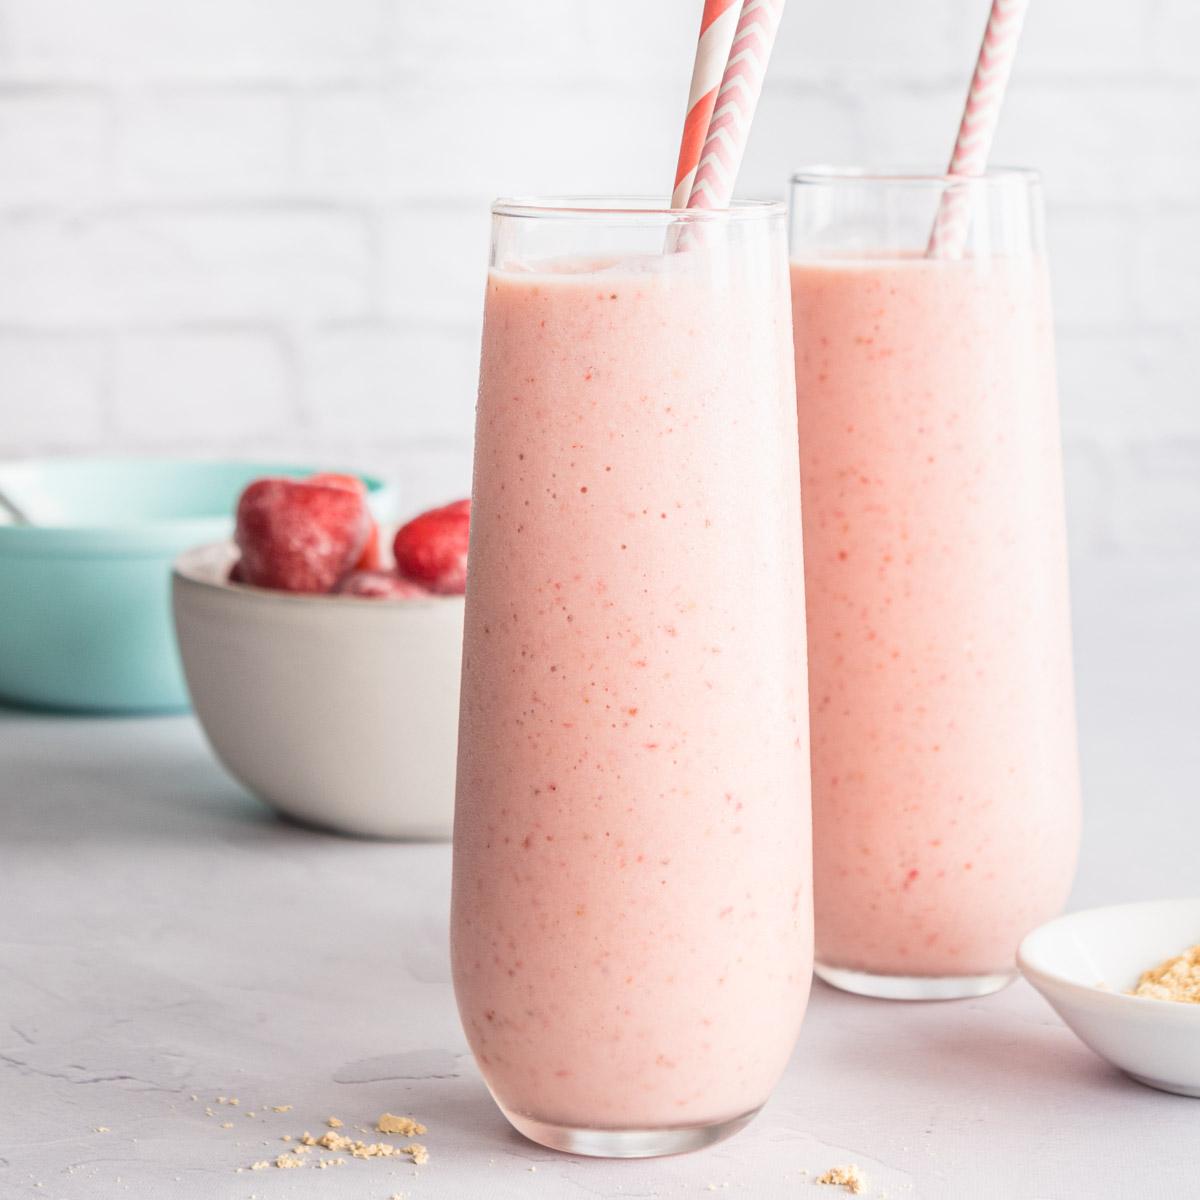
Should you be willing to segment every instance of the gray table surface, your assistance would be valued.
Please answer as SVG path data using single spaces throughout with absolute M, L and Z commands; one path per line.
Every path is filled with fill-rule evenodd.
M 1084 1049 L 1024 981 L 984 1000 L 901 1006 L 853 998 L 818 985 L 790 1069 L 766 1111 L 739 1137 L 698 1155 L 643 1162 L 587 1161 L 546 1152 L 512 1134 L 494 1108 L 466 1051 L 452 997 L 446 948 L 448 847 L 369 843 L 305 831 L 276 820 L 220 772 L 191 718 L 78 720 L 0 709 L 0 1197 L 62 1198 L 425 1198 L 749 1196 L 761 1200 L 844 1194 L 812 1183 L 825 1168 L 854 1161 L 868 1175 L 868 1196 L 1018 1200 L 1025 1198 L 1199 1196 L 1200 1102 L 1157 1093 L 1126 1080 Z M 1075 571 L 1076 647 L 1087 814 L 1082 863 L 1071 907 L 1196 892 L 1200 818 L 1193 785 L 1199 765 L 1200 569 L 1111 564 Z M 283 1133 L 322 1132 L 324 1117 L 338 1115 L 352 1132 L 384 1111 L 411 1112 L 427 1123 L 428 1166 L 357 1160 L 332 1170 L 236 1172 L 285 1148 Z

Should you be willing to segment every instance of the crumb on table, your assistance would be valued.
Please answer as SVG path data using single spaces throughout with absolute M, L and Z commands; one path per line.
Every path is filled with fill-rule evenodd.
M 839 1166 L 830 1168 L 816 1179 L 817 1184 L 840 1186 L 853 1195 L 863 1194 L 866 1187 L 866 1180 L 856 1165 L 852 1164 L 846 1166 Z
M 388 1134 L 396 1134 L 408 1137 L 425 1134 L 428 1130 L 424 1125 L 408 1117 L 404 1117 L 385 1112 L 378 1119 L 375 1127 L 378 1132 Z
M 318 1137 L 306 1131 L 294 1140 L 291 1134 L 281 1135 L 281 1140 L 292 1143 L 287 1151 L 278 1155 L 274 1160 L 261 1160 L 236 1170 L 294 1169 L 310 1165 L 317 1170 L 346 1164 L 348 1160 L 343 1154 L 359 1159 L 396 1159 L 406 1156 L 413 1165 L 422 1166 L 429 1162 L 429 1154 L 425 1145 L 414 1142 L 400 1146 L 389 1142 L 367 1142 L 338 1133 L 332 1129 Z M 399 1131 L 425 1131 L 425 1126 L 411 1119 L 384 1114 L 378 1126 L 382 1129 L 388 1117 Z M 305 1158 L 319 1150 L 333 1151 L 339 1157 L 327 1157 L 317 1154 L 314 1161 Z M 326 1121 L 331 1125 L 342 1126 L 343 1122 L 333 1116 Z

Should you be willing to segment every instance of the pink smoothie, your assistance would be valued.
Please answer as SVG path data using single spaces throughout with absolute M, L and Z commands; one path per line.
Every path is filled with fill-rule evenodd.
M 1079 836 L 1079 807 L 1058 418 L 1047 274 L 1038 259 L 841 261 L 792 264 L 808 609 L 813 777 L 817 961 L 830 966 L 887 975 L 974 975 L 1010 971 L 1021 935 L 1062 908 L 1072 879 Z
M 465 1029 L 488 1085 L 508 1113 L 574 1128 L 649 1129 L 723 1121 L 761 1106 L 788 1060 L 807 1000 L 811 959 L 808 736 L 802 608 L 803 584 L 787 265 L 781 247 L 776 267 L 714 287 L 704 250 L 605 268 L 561 262 L 553 271 L 492 271 L 487 288 L 478 419 L 456 818 L 452 950 L 456 989 Z

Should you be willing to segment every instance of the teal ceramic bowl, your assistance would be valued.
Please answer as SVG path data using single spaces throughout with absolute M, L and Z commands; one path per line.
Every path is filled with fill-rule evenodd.
M 170 600 L 171 561 L 190 546 L 230 537 L 236 499 L 248 482 L 263 475 L 305 477 L 319 468 L 264 462 L 157 460 L 65 460 L 0 463 L 0 490 L 34 522 L 28 525 L 0 524 L 0 702 L 40 708 L 115 713 L 184 710 L 189 705 L 173 633 Z M 364 476 L 377 517 L 391 517 L 391 492 L 380 480 Z

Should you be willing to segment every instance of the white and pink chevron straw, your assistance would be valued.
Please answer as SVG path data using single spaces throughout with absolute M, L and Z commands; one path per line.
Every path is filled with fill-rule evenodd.
M 741 6 L 741 0 L 705 0 L 701 23 L 671 204 L 673 208 L 684 208 L 689 198 L 722 78 L 730 54 Z
M 759 99 L 768 62 L 786 0 L 744 0 L 726 67 L 723 74 L 686 206 L 690 208 L 724 209 L 730 202 L 754 113 Z
M 1015 58 L 1018 41 L 1030 0 L 993 0 L 992 6 L 949 166 L 949 175 L 978 176 L 985 171 L 1005 92 Z M 962 255 L 970 218 L 970 188 L 949 186 L 943 193 L 927 248 L 927 256 L 956 258 Z

